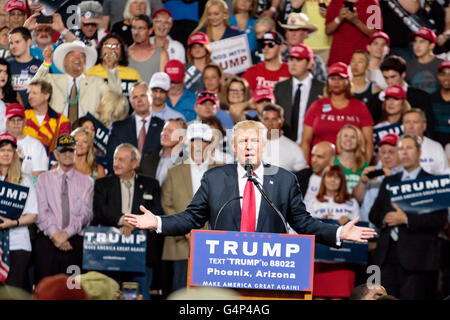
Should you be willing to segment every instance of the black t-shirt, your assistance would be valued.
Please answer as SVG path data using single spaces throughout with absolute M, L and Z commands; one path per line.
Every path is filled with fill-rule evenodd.
M 15 91 L 19 92 L 25 107 L 29 109 L 28 98 L 28 94 L 27 92 L 28 86 L 34 76 L 37 72 L 39 68 L 43 61 L 33 58 L 27 63 L 23 63 L 17 62 L 16 58 L 12 58 L 8 60 L 11 70 L 11 78 L 13 87 Z

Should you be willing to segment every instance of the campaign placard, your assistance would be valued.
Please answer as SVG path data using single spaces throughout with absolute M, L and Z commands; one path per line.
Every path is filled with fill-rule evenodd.
M 100 121 L 94 116 L 90 113 L 89 112 L 85 115 L 94 122 L 97 129 L 96 134 L 94 138 L 94 146 L 104 154 L 106 154 L 108 141 L 109 137 L 109 129 Z
M 246 34 L 237 36 L 217 41 L 210 43 L 211 51 L 211 60 L 219 65 L 224 72 L 227 73 L 238 74 L 243 72 L 252 66 L 251 54 Z
M 387 134 L 390 133 L 394 133 L 400 136 L 403 134 L 404 130 L 403 124 L 400 122 L 390 125 L 388 125 L 373 129 L 374 145 L 376 146 L 381 139 Z
M 397 204 L 404 212 L 415 214 L 422 214 L 450 208 L 450 179 L 449 175 L 438 175 L 430 177 L 393 183 L 389 183 L 387 187 L 390 193 L 391 199 L 392 202 Z
M 317 243 L 315 245 L 315 262 L 333 262 L 337 263 L 341 262 L 346 263 L 350 263 L 366 265 L 368 258 L 368 244 L 347 241 L 343 241 L 342 248 L 335 248 L 327 246 Z M 324 222 L 337 225 L 339 224 L 337 220 L 329 219 L 318 219 Z M 358 222 L 357 225 L 363 227 L 368 227 L 369 223 L 367 222 Z
M 144 272 L 146 260 L 146 232 L 142 230 L 136 230 L 128 237 L 121 235 L 119 229 L 112 227 L 96 227 L 90 226 L 85 229 L 83 247 L 83 269 L 88 270 L 110 271 L 133 272 Z
M 4 181 L 0 181 L 0 216 L 8 218 L 8 219 L 15 220 L 19 218 L 23 212 L 25 206 L 29 191 L 29 187 L 11 183 Z
M 261 233 L 252 233 L 229 231 L 194 230 L 191 234 L 190 271 L 189 286 L 225 287 L 232 288 L 295 291 L 312 291 L 314 245 L 315 237 L 310 235 L 300 235 Z

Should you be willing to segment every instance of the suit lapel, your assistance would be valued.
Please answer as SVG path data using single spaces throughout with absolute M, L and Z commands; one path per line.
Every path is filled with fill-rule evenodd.
M 135 115 L 134 115 L 130 117 L 130 125 L 128 126 L 129 128 L 128 136 L 131 137 L 131 143 L 137 147 L 138 145 L 138 143 L 136 131 L 136 119 Z
M 112 189 L 112 196 L 111 203 L 113 206 L 113 210 L 116 212 L 122 212 L 122 204 L 121 189 L 120 180 L 117 176 L 113 176 L 116 178 L 113 180 Z
M 138 174 L 136 174 L 135 179 L 134 191 L 133 198 L 132 209 L 132 213 L 137 214 L 141 213 L 140 212 L 139 207 L 142 203 L 143 196 L 144 192 L 144 187 Z
M 269 198 L 269 199 L 273 200 L 272 196 L 274 188 L 275 188 L 276 180 L 274 179 L 274 175 L 270 173 L 270 165 L 264 165 L 263 189 Z M 273 209 L 270 206 L 265 200 L 261 194 L 261 199 L 259 212 L 258 219 L 256 227 L 256 231 L 260 232 L 262 227 L 267 219 L 267 215 L 270 214 Z M 255 186 L 255 192 L 260 192 L 256 188 Z
M 225 203 L 230 200 L 239 197 L 239 189 L 237 173 L 237 165 L 225 166 L 226 170 L 227 176 L 225 183 L 225 190 L 230 191 L 222 195 L 221 207 Z M 228 204 L 228 209 L 224 209 L 225 212 L 222 212 L 222 214 L 232 214 L 232 221 L 234 225 L 234 230 L 240 230 L 241 218 L 241 211 L 240 200 L 235 200 Z

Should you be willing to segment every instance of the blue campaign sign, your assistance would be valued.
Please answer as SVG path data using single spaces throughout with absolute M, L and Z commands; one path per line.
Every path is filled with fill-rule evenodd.
M 341 262 L 359 264 L 366 265 L 368 258 L 368 244 L 358 243 L 354 242 L 344 241 L 341 248 L 336 248 L 330 247 L 316 243 L 315 248 L 315 262 Z M 334 224 L 338 225 L 338 221 L 331 219 L 319 219 L 326 223 Z M 369 223 L 367 222 L 358 222 L 357 226 L 368 227 Z
M 90 226 L 85 229 L 83 247 L 83 269 L 88 270 L 111 271 L 136 272 L 144 272 L 146 260 L 146 232 L 141 230 L 136 230 L 128 237 L 121 235 L 119 229 L 111 227 L 96 227 Z
M 11 183 L 4 181 L 0 181 L 0 216 L 5 217 L 9 219 L 15 220 L 19 218 L 23 212 L 29 192 L 29 188 L 21 185 Z
M 94 138 L 94 146 L 104 154 L 106 154 L 106 149 L 109 137 L 109 129 L 101 122 L 94 116 L 90 113 L 89 112 L 85 115 L 94 122 L 97 129 L 96 134 Z
M 203 286 L 292 291 L 312 291 L 312 286 L 314 247 L 315 236 L 305 235 L 295 235 L 264 233 L 250 233 L 230 231 L 193 230 L 191 236 L 190 271 L 190 286 Z
M 449 175 L 439 175 L 415 180 L 411 180 L 393 183 L 388 184 L 387 188 L 389 189 L 391 197 L 391 201 L 399 205 L 402 210 L 408 213 L 422 214 L 450 208 L 450 180 Z
M 374 143 L 375 147 L 381 139 L 387 134 L 390 133 L 394 133 L 400 136 L 403 134 L 403 125 L 400 121 L 391 125 L 388 125 L 373 129 Z

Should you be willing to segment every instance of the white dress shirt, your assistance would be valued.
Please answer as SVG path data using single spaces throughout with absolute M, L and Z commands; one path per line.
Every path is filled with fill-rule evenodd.
M 301 89 L 300 103 L 299 112 L 298 126 L 297 139 L 296 143 L 299 144 L 301 143 L 303 128 L 304 117 L 308 106 L 307 104 L 309 99 L 309 95 L 311 90 L 312 84 L 313 76 L 310 72 L 309 75 L 301 82 L 294 77 L 293 76 L 292 95 L 292 103 L 294 103 L 295 95 L 297 90 L 300 83 L 302 84 Z
M 190 167 L 191 179 L 193 194 L 194 195 L 200 187 L 201 183 L 200 183 L 204 173 L 208 170 L 209 164 L 208 160 L 204 162 L 199 165 L 190 160 Z

